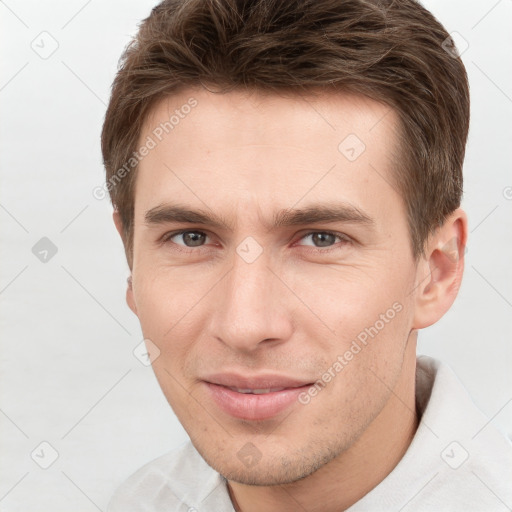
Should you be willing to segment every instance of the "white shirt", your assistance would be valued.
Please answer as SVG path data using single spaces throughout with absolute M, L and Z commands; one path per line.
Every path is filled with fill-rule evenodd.
M 416 399 L 421 418 L 417 431 L 403 458 L 385 479 L 345 512 L 380 512 L 384 511 L 427 512 L 457 511 L 470 512 L 506 511 L 512 507 L 512 442 L 502 433 L 479 411 L 458 379 L 448 366 L 428 356 L 419 356 L 417 360 L 416 383 Z M 183 446 L 150 462 L 138 470 L 119 487 L 109 505 L 108 512 L 235 512 L 229 496 L 225 479 L 205 462 L 190 442 Z

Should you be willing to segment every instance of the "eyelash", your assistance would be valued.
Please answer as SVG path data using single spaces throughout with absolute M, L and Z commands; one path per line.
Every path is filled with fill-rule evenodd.
M 206 232 L 200 230 L 186 229 L 178 231 L 164 234 L 159 241 L 163 244 L 171 243 L 177 247 L 174 249 L 182 253 L 189 254 L 197 252 L 203 246 L 199 246 L 196 248 L 186 248 L 169 240 L 175 236 L 187 233 L 198 233 L 208 235 Z M 341 240 L 340 244 L 344 245 L 353 241 L 346 235 L 330 231 L 320 230 L 315 231 L 310 231 L 301 236 L 300 240 L 313 234 L 323 234 L 335 236 Z M 321 253 L 325 254 L 341 248 L 337 244 L 330 247 L 324 248 L 305 246 L 308 252 L 312 251 L 317 253 Z

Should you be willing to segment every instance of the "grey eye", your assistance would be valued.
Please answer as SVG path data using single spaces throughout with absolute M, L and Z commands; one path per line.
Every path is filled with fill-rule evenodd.
M 304 236 L 302 240 L 310 238 L 313 243 L 312 246 L 319 247 L 328 247 L 336 243 L 336 239 L 342 239 L 339 236 L 332 233 L 326 232 L 313 232 Z M 310 245 L 312 244 L 304 244 L 306 245 Z
M 198 231 L 187 231 L 176 234 L 169 238 L 171 240 L 176 237 L 182 237 L 184 244 L 177 244 L 180 245 L 184 245 L 188 247 L 196 247 L 201 246 L 207 236 L 206 234 Z

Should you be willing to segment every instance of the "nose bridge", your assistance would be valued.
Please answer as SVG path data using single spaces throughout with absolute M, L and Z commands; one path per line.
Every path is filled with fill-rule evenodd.
M 266 254 L 261 253 L 254 259 L 247 257 L 256 248 L 250 246 L 250 241 L 248 247 L 241 243 L 233 259 L 233 266 L 224 280 L 220 293 L 218 308 L 217 320 L 214 324 L 214 335 L 224 343 L 239 350 L 251 351 L 257 348 L 261 342 L 266 340 L 281 341 L 289 337 L 291 330 L 291 321 L 283 304 L 282 297 L 283 290 L 278 290 L 278 281 L 269 268 L 271 262 Z

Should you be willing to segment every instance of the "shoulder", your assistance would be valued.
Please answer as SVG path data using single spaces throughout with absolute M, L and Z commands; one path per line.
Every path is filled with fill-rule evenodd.
M 119 486 L 110 501 L 107 512 L 122 512 L 140 510 L 155 512 L 195 512 L 205 499 L 220 504 L 218 510 L 231 511 L 223 505 L 230 503 L 223 478 L 206 463 L 196 450 L 189 440 L 187 443 L 155 459 L 141 467 Z
M 498 509 L 505 503 L 512 504 L 512 441 L 485 416 L 476 405 L 461 382 L 450 367 L 444 363 L 422 355 L 418 359 L 418 380 L 433 378 L 433 384 L 422 419 L 423 434 L 422 439 L 424 447 L 430 446 L 435 455 L 429 468 L 432 479 L 425 492 L 426 501 L 432 500 L 438 506 L 443 502 L 445 508 L 456 504 L 465 506 L 465 510 Z
M 467 511 L 500 510 L 512 503 L 512 442 L 476 406 L 462 384 L 448 365 L 430 357 L 420 356 L 417 360 L 416 389 L 416 401 L 420 422 L 414 438 L 402 459 L 390 474 L 374 489 L 350 508 L 350 512 L 392 510 L 412 510 L 424 512 L 463 510 Z
M 421 444 L 414 453 L 425 458 L 426 465 L 422 468 L 432 479 L 425 479 L 426 487 L 422 493 L 426 504 L 435 504 L 439 510 L 445 510 L 456 505 L 465 507 L 465 510 L 499 510 L 506 502 L 508 507 L 512 502 L 512 441 L 488 418 L 478 408 L 459 379 L 447 364 L 426 356 L 420 356 L 418 360 L 417 383 L 420 403 L 423 397 L 425 405 L 421 421 L 421 430 L 418 436 Z M 431 391 L 421 397 L 421 381 L 425 382 L 432 380 L 432 387 L 427 386 L 423 388 Z M 426 448 L 432 453 L 427 456 Z

